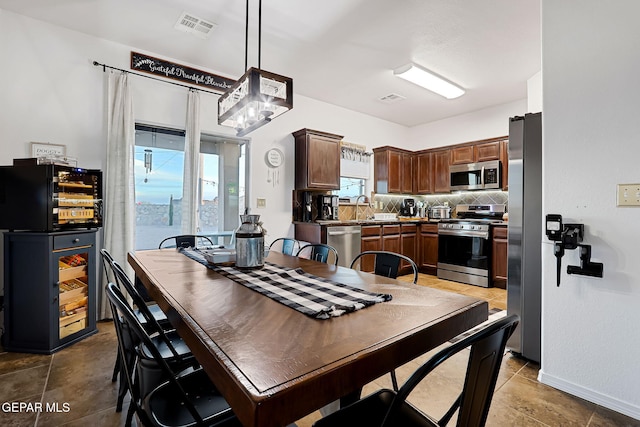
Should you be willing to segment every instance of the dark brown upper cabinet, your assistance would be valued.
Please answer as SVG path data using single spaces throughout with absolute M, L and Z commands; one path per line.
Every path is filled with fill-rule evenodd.
M 501 141 L 492 141 L 488 142 L 471 143 L 451 148 L 451 165 L 464 164 L 495 160 L 500 160 L 501 156 Z
M 414 156 L 414 161 L 416 169 L 415 178 L 415 189 L 417 194 L 432 194 L 434 191 L 434 173 L 432 165 L 432 152 L 419 152 Z
M 374 155 L 374 192 L 381 194 L 411 194 L 414 192 L 413 179 L 413 153 L 409 151 L 393 147 L 386 146 L 373 149 Z
M 340 188 L 340 146 L 343 136 L 328 133 L 305 128 L 293 133 L 295 140 L 295 190 L 334 190 Z

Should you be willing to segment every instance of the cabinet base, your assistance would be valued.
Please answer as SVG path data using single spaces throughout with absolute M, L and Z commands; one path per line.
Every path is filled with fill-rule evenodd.
M 88 337 L 97 333 L 99 329 L 95 328 L 90 330 L 83 330 L 81 335 L 52 348 L 44 348 L 34 347 L 33 345 L 17 343 L 5 342 L 6 338 L 6 331 L 3 337 L 2 347 L 4 351 L 11 352 L 38 354 L 52 354 L 60 350 L 78 342 Z

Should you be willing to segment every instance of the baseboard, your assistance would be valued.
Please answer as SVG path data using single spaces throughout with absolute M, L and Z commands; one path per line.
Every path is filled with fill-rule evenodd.
M 615 399 L 610 396 L 595 392 L 551 375 L 546 374 L 540 369 L 538 376 L 538 380 L 542 383 L 562 391 L 609 409 L 635 419 L 640 420 L 640 407 Z

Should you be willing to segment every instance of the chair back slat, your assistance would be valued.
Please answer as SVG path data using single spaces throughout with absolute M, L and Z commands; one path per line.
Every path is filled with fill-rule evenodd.
M 329 263 L 329 255 L 333 253 L 333 264 L 338 266 L 338 254 L 337 250 L 333 247 L 329 245 L 325 244 L 307 244 L 299 249 L 296 255 L 297 257 L 309 250 L 309 259 L 316 261 L 325 263 Z
M 110 253 L 103 247 L 100 252 L 102 259 L 103 268 L 107 282 L 107 283 L 116 281 L 113 271 L 111 267 L 111 264 L 114 260 Z
M 214 245 L 213 241 L 207 236 L 203 235 L 177 235 L 173 236 L 170 236 L 163 239 L 158 246 L 158 249 L 162 249 L 165 242 L 173 240 L 175 244 L 164 247 L 170 248 L 171 247 L 183 248 L 192 247 L 196 247 L 198 239 L 205 240 L 211 245 Z
M 158 322 L 149 309 L 141 295 L 140 295 L 120 264 L 113 260 L 112 265 L 118 284 L 125 289 L 132 299 L 134 304 L 144 318 L 147 324 L 147 330 L 159 336 L 171 352 L 174 358 L 182 361 L 183 357 L 177 350 L 169 338 L 168 338 L 164 329 Z
M 360 262 L 363 257 L 371 256 L 375 257 L 374 264 L 374 274 L 396 279 L 397 278 L 401 265 L 402 261 L 404 261 L 412 268 L 413 276 L 413 284 L 417 283 L 418 279 L 418 269 L 416 263 L 410 258 L 404 255 L 388 251 L 364 251 L 356 256 L 351 263 L 351 268 L 353 268 Z
M 294 255 L 295 252 L 300 246 L 299 242 L 295 239 L 291 238 L 277 238 L 269 245 L 270 250 L 276 243 L 281 242 L 281 253 L 288 255 Z

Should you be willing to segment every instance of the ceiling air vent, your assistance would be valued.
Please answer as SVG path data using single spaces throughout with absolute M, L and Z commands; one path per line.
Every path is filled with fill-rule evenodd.
M 180 17 L 174 26 L 175 29 L 185 32 L 193 34 L 203 39 L 207 39 L 212 31 L 214 30 L 217 25 L 214 23 L 206 21 L 191 14 L 184 12 Z
M 403 96 L 398 94 L 392 93 L 385 96 L 378 98 L 378 100 L 384 103 L 389 104 L 395 103 L 403 100 L 407 98 Z

